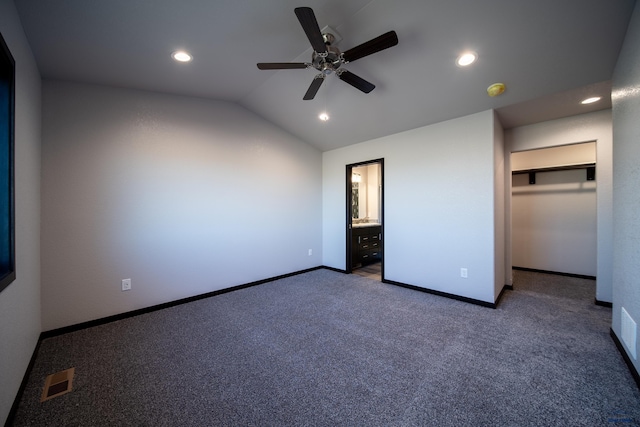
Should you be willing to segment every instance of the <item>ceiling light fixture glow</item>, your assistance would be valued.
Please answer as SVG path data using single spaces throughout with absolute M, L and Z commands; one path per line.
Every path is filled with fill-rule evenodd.
M 582 102 L 581 100 L 581 104 L 589 104 L 594 103 L 600 100 L 602 98 L 600 97 L 592 97 L 585 99 Z
M 478 56 L 476 52 L 470 51 L 469 51 L 462 53 L 456 60 L 456 65 L 460 67 L 465 67 L 470 65 L 476 61 Z
M 181 62 L 189 62 L 194 58 L 188 52 L 184 51 L 176 51 L 171 54 L 171 55 L 174 60 Z
M 318 116 L 321 121 L 328 121 L 330 117 L 329 116 L 326 112 L 323 112 Z

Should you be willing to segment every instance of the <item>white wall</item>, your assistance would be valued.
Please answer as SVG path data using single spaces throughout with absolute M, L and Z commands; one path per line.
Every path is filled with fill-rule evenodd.
M 505 148 L 507 153 L 592 141 L 596 141 L 597 172 L 596 170 L 597 190 L 596 212 L 597 218 L 597 265 L 596 298 L 601 301 L 608 302 L 612 301 L 613 260 L 612 255 L 613 247 L 612 232 L 613 228 L 612 175 L 612 133 L 611 110 L 601 111 L 520 127 L 505 131 Z M 507 224 L 511 223 L 511 200 L 506 204 Z M 510 261 L 511 246 L 507 246 L 507 257 Z M 506 194 L 511 195 L 511 187 Z M 510 242 L 510 236 L 506 241 Z
M 51 81 L 43 82 L 42 230 L 43 330 L 48 330 L 108 316 L 321 265 L 321 153 L 235 104 L 131 90 Z M 132 278 L 132 291 L 121 292 L 121 279 Z
M 517 152 L 511 154 L 511 169 L 514 171 L 561 166 L 566 166 L 593 163 L 597 162 L 596 153 L 596 142 L 586 142 L 577 144 L 559 146 L 533 150 Z
M 323 259 L 326 266 L 344 269 L 346 261 L 345 248 L 346 230 L 345 165 L 384 157 L 384 209 L 384 251 L 385 279 L 493 303 L 496 297 L 495 250 L 495 195 L 494 111 L 486 111 L 460 118 L 323 153 Z M 461 267 L 468 268 L 468 279 L 460 278 Z
M 640 323 L 640 195 L 638 188 L 640 180 L 640 124 L 637 120 L 640 116 L 640 4 L 636 4 L 622 49 L 614 72 L 612 96 L 613 106 L 613 124 L 614 146 L 613 156 L 614 172 L 614 215 L 613 294 L 612 329 L 622 341 L 621 320 L 621 309 L 624 308 L 636 323 Z M 635 367 L 636 371 L 640 371 L 640 325 L 637 326 L 635 337 L 637 358 L 630 356 Z M 634 349 L 626 348 L 626 352 L 630 355 Z
M 40 300 L 40 108 L 40 76 L 31 51 L 21 26 L 13 1 L 9 0 L 0 0 L 0 30 L 16 62 L 15 101 L 15 194 L 16 280 L 0 293 L 0 385 L 0 424 L 4 424 L 12 405 L 37 342 L 41 329 Z
M 506 230 L 507 228 L 505 210 L 506 190 L 506 169 L 504 143 L 504 131 L 497 115 L 494 110 L 493 119 L 493 151 L 494 161 L 493 165 L 494 173 L 494 260 L 495 264 L 494 269 L 494 293 L 496 298 L 510 279 L 511 275 L 507 275 L 506 267 L 507 261 L 506 256 Z

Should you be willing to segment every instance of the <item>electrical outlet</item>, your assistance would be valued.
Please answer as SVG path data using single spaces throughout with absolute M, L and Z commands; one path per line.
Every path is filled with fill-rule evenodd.
M 468 272 L 467 268 L 461 268 L 460 271 L 460 277 L 464 278 L 468 278 Z
M 308 252 L 308 256 L 312 256 L 312 249 L 309 249 Z
M 122 291 L 126 291 L 131 290 L 132 285 L 130 277 L 129 279 L 123 279 L 122 282 Z

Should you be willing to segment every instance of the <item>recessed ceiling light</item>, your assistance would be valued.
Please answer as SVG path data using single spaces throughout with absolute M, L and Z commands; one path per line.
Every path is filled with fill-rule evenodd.
M 600 97 L 592 97 L 585 99 L 582 102 L 581 100 L 581 104 L 589 104 L 594 103 L 600 100 L 602 98 Z
M 326 112 L 323 112 L 318 116 L 321 121 L 328 121 L 330 117 L 329 116 Z
M 469 65 L 470 65 L 476 61 L 478 56 L 476 52 L 470 51 L 469 51 L 462 53 L 456 60 L 456 65 L 460 67 L 465 67 Z
M 171 55 L 174 60 L 181 62 L 189 62 L 194 58 L 188 52 L 184 51 L 176 51 L 171 54 Z

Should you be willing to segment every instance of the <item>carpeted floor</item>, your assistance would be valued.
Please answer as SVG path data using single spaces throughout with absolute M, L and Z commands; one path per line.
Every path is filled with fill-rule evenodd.
M 594 305 L 594 281 L 515 271 L 514 291 L 506 292 L 499 307 L 495 310 L 323 269 L 120 321 L 44 340 L 15 419 L 15 426 L 215 426 L 355 425 L 370 426 L 586 426 L 638 425 L 640 421 L 640 392 L 609 335 L 611 309 Z M 40 404 L 39 400 L 46 375 L 75 366 L 74 391 Z

